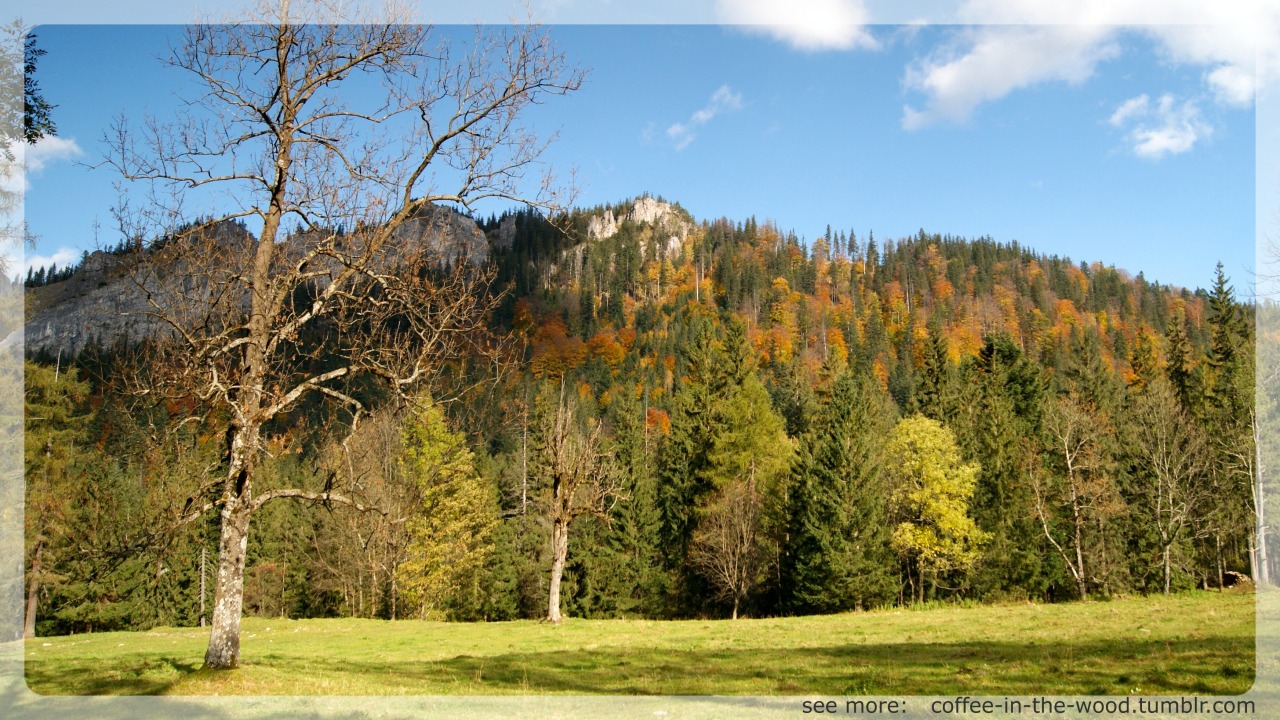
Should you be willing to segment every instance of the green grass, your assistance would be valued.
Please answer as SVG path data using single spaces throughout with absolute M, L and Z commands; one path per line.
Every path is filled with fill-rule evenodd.
M 799 695 L 906 694 L 1237 694 L 1248 690 L 1254 678 L 1254 595 L 1203 593 L 1055 605 L 1029 604 L 919 610 L 896 610 L 794 618 L 690 621 L 568 620 L 559 627 L 535 622 L 460 624 L 409 621 L 245 619 L 240 670 L 215 672 L 199 669 L 208 632 L 185 628 L 38 638 L 26 641 L 26 680 L 40 694 L 312 695 L 533 694 Z

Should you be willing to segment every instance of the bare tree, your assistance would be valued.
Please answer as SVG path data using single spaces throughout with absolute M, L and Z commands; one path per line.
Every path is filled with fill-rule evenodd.
M 359 486 L 361 499 L 380 512 L 358 512 L 340 506 L 321 516 L 312 529 L 310 563 L 323 584 L 339 591 L 350 614 L 356 616 L 398 618 L 400 591 L 396 582 L 396 568 L 403 560 L 410 539 L 405 524 L 421 503 L 421 492 L 415 484 L 400 471 L 399 460 L 402 450 L 401 426 L 405 409 L 392 407 L 373 411 L 346 440 L 349 451 L 334 443 L 322 460 L 330 469 L 346 474 L 346 486 Z
M 1092 574 L 1087 535 L 1091 526 L 1100 525 L 1120 512 L 1123 506 L 1118 490 L 1110 476 L 1102 446 L 1102 436 L 1111 429 L 1104 421 L 1073 398 L 1059 397 L 1046 414 L 1045 427 L 1052 441 L 1053 453 L 1061 464 L 1062 476 L 1050 478 L 1033 472 L 1032 480 L 1037 516 L 1047 539 L 1059 553 L 1077 585 L 1081 600 L 1087 600 Z M 1063 508 L 1068 516 L 1066 538 L 1058 528 L 1056 508 Z
M 1279 417 L 1276 390 L 1280 385 L 1280 366 L 1278 362 L 1276 335 L 1273 329 L 1277 310 L 1272 302 L 1261 300 L 1257 306 L 1257 364 L 1255 408 L 1251 416 L 1252 461 L 1237 454 L 1237 467 L 1251 483 L 1250 501 L 1255 517 L 1255 529 L 1250 541 L 1252 578 L 1258 588 L 1269 588 L 1272 582 L 1272 569 L 1268 550 L 1276 537 L 1268 520 L 1274 505 L 1274 495 L 1267 492 L 1274 484 L 1272 469 L 1275 455 L 1276 422 Z
M 719 598 L 733 600 L 732 619 L 737 619 L 741 603 L 761 579 L 765 565 L 765 547 L 758 532 L 762 501 L 752 480 L 734 480 L 719 492 L 694 534 L 690 558 L 717 589 Z
M 266 503 L 283 498 L 364 507 L 354 496 L 324 489 L 275 488 L 255 493 L 254 480 L 269 422 L 285 423 L 303 400 L 319 398 L 347 412 L 352 426 L 366 412 L 367 388 L 408 396 L 447 363 L 462 362 L 493 301 L 465 228 L 440 202 L 466 208 L 485 197 L 518 200 L 546 210 L 557 206 L 550 177 L 533 178 L 545 143 L 521 125 L 521 114 L 530 104 L 577 89 L 581 79 L 537 27 L 518 27 L 505 32 L 477 31 L 470 43 L 427 45 L 433 31 L 387 12 L 379 17 L 331 16 L 333 4 L 280 2 L 258 22 L 192 25 L 169 61 L 201 90 L 171 123 L 149 119 L 137 129 L 122 119 L 109 131 L 107 163 L 142 188 L 143 200 L 122 202 L 118 214 L 125 236 L 137 241 L 135 280 L 157 335 L 153 380 L 145 390 L 193 397 L 206 413 L 193 419 L 222 423 L 227 451 L 222 468 L 209 482 L 213 499 L 193 504 L 184 521 L 215 507 L 222 513 L 218 568 L 206 668 L 232 668 L 238 664 L 245 556 L 251 515 Z
M 1166 380 L 1161 379 L 1151 383 L 1137 398 L 1134 411 L 1135 435 L 1132 446 L 1146 469 L 1142 499 L 1160 544 L 1164 593 L 1169 594 L 1171 587 L 1172 549 L 1180 542 L 1206 536 L 1206 528 L 1198 524 L 1203 507 L 1208 499 L 1206 478 L 1209 468 L 1208 442 L 1199 426 L 1185 413 Z
M 548 426 L 544 431 L 538 459 L 538 471 L 548 484 L 550 492 L 548 513 L 552 528 L 552 561 L 550 577 L 547 622 L 558 623 L 561 619 L 560 586 L 567 559 L 570 526 L 578 517 L 592 515 L 606 519 L 613 505 L 621 498 L 620 487 L 621 474 L 615 471 L 611 455 L 602 448 L 603 429 L 599 420 L 591 421 L 585 429 L 581 425 L 580 412 L 573 397 L 564 397 L 562 386 L 562 394 L 554 412 L 548 416 Z

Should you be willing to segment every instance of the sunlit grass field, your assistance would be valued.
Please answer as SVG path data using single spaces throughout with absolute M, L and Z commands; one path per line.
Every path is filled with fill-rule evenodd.
M 245 619 L 240 670 L 219 672 L 200 671 L 207 631 L 188 628 L 36 638 L 25 643 L 26 677 L 31 690 L 43 694 L 437 695 L 572 694 L 736 695 L 1236 694 L 1248 690 L 1254 678 L 1254 595 L 1247 593 L 1198 592 L 1171 596 L 1050 605 L 1028 604 L 882 611 L 796 618 L 674 621 L 568 619 L 560 627 L 531 621 L 474 624 L 343 619 L 301 620 Z

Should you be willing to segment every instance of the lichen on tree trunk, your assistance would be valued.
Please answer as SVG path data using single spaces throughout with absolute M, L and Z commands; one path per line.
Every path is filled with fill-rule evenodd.
M 219 547 L 219 561 L 216 579 L 210 638 L 204 662 L 205 669 L 232 669 L 239 665 L 240 631 L 245 565 L 250 515 L 248 504 L 245 498 L 240 498 L 224 507 L 222 515 L 222 526 Z
M 553 623 L 561 622 L 560 599 L 560 585 L 567 558 L 568 523 L 557 519 L 553 524 L 552 533 L 552 548 L 553 556 L 549 589 L 548 613 L 547 620 Z

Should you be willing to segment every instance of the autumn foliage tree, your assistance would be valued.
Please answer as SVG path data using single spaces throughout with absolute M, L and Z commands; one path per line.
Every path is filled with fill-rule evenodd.
M 718 598 L 732 601 L 732 619 L 737 620 L 741 603 L 758 584 L 766 567 L 767 551 L 761 530 L 762 500 L 755 483 L 750 480 L 739 480 L 730 483 L 715 494 L 693 536 L 690 559 L 709 580 Z
M 936 581 L 937 574 L 946 571 L 968 569 L 978 560 L 980 548 L 987 538 L 969 515 L 969 507 L 976 485 L 979 466 L 973 463 L 963 463 L 952 433 L 936 421 L 918 415 L 901 420 L 894 429 L 885 448 L 892 488 L 889 497 L 890 514 L 894 524 L 891 536 L 891 545 L 909 565 L 914 565 L 917 575 L 911 581 L 919 601 L 923 602 L 927 573 Z
M 497 499 L 493 490 L 476 471 L 473 453 L 467 448 L 463 434 L 450 432 L 439 406 L 430 405 L 415 410 L 402 428 L 403 448 L 400 462 L 402 474 L 421 492 L 419 503 L 406 521 L 409 538 L 404 561 L 396 569 L 397 579 L 407 604 L 416 608 L 419 617 L 445 617 L 455 596 L 478 592 L 479 573 L 492 551 L 491 533 L 498 520 Z

